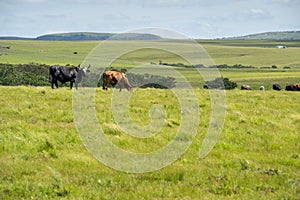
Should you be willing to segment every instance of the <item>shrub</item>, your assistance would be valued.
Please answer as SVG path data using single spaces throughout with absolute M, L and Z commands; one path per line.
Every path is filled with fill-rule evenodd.
M 129 80 L 129 81 L 133 87 L 147 88 L 151 87 L 150 88 L 170 89 L 175 87 L 176 85 L 176 83 L 175 78 L 171 77 L 166 77 L 148 74 L 141 75 L 139 74 L 128 73 L 127 76 Z
M 220 77 L 222 78 L 217 78 L 214 80 L 210 81 L 206 81 L 204 87 L 206 89 L 224 89 L 228 90 L 236 88 L 238 86 L 236 82 L 233 82 L 231 81 L 227 78 L 226 78 Z
M 49 66 L 45 65 L 42 65 L 34 63 L 29 63 L 31 64 L 22 64 L 17 65 L 7 64 L 0 64 L 0 85 L 11 85 L 15 86 L 20 85 L 25 85 L 42 86 L 49 85 Z

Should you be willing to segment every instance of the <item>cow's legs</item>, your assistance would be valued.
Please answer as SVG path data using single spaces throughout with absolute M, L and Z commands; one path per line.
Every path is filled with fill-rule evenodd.
M 78 89 L 78 83 L 79 82 L 75 81 L 75 88 Z
M 57 78 L 52 78 L 51 86 L 53 90 L 54 88 L 54 83 L 57 89 L 58 87 L 58 85 Z
M 51 84 L 51 88 L 54 89 L 54 79 L 52 77 Z
M 73 81 L 71 81 L 70 84 L 70 89 L 72 89 L 73 85 Z
M 103 87 L 102 88 L 103 90 L 107 90 L 108 89 L 107 86 L 109 84 L 105 83 L 105 80 L 103 83 Z

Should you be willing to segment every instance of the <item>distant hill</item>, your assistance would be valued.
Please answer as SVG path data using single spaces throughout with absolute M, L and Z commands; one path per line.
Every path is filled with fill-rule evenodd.
M 94 40 L 108 40 L 106 39 L 113 40 L 157 40 L 164 39 L 159 36 L 152 34 L 129 33 L 116 34 L 110 33 L 103 33 L 83 32 L 71 32 L 73 33 L 68 33 L 50 34 L 39 36 L 35 38 L 15 37 L 10 37 L 4 36 L 6 37 L 0 37 L 0 40 L 39 40 L 60 41 L 75 41 Z
M 0 36 L 0 40 L 33 40 L 33 38 L 20 37 L 10 36 L 2 36 L 1 38 Z
M 110 33 L 101 33 L 83 32 L 73 32 L 71 33 L 67 33 L 51 34 L 43 35 L 36 38 L 34 39 L 37 40 L 46 40 L 63 41 L 72 41 L 91 40 L 105 40 L 114 35 Z
M 244 36 L 230 37 L 226 38 L 222 38 L 220 39 L 227 40 L 300 40 L 300 31 L 284 31 L 280 32 L 269 32 L 254 34 L 252 34 Z

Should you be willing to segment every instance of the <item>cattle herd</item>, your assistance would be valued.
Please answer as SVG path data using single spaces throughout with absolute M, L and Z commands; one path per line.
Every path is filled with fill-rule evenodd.
M 78 85 L 82 80 L 83 76 L 87 76 L 86 75 L 89 71 L 90 65 L 87 67 L 80 67 L 80 64 L 76 67 L 68 67 L 56 65 L 54 65 L 50 67 L 49 72 L 51 80 L 51 86 L 53 90 L 55 85 L 57 89 L 58 87 L 58 81 L 62 83 L 63 84 L 67 82 L 70 82 L 70 89 L 72 89 L 74 82 L 75 84 L 76 89 L 78 89 Z M 120 72 L 116 71 L 106 71 L 102 74 L 103 84 L 103 90 L 107 90 L 109 85 L 115 86 L 117 84 L 119 85 L 120 91 L 125 88 L 130 91 L 132 87 L 128 80 L 128 79 L 125 73 Z
M 51 86 L 53 90 L 55 85 L 57 89 L 58 87 L 58 81 L 59 81 L 63 84 L 66 82 L 70 82 L 70 89 L 72 89 L 74 82 L 75 84 L 76 89 L 78 89 L 78 83 L 82 82 L 82 77 L 86 75 L 89 71 L 90 65 L 87 67 L 80 67 L 80 64 L 76 67 L 67 67 L 56 65 L 50 67 L 49 71 L 51 78 Z M 130 84 L 128 79 L 125 73 L 120 72 L 116 71 L 106 71 L 102 74 L 101 78 L 103 79 L 103 87 L 102 85 L 103 90 L 107 90 L 108 89 L 108 85 L 112 85 L 113 87 L 117 84 L 119 85 L 120 91 L 125 88 L 128 90 L 132 90 L 132 85 Z M 286 86 L 285 90 L 288 91 L 300 91 L 300 84 L 291 84 Z M 242 85 L 240 90 L 252 90 L 251 86 L 247 85 Z M 281 86 L 278 84 L 273 84 L 273 90 L 281 91 Z M 263 91 L 265 90 L 265 86 L 260 86 L 259 90 Z
M 287 91 L 300 91 L 300 84 L 290 84 L 286 86 L 285 89 Z M 272 90 L 276 90 L 278 91 L 282 90 L 281 86 L 278 84 L 273 84 L 272 88 L 274 89 Z M 251 86 L 247 85 L 242 85 L 241 88 L 241 90 L 251 90 Z M 264 91 L 265 89 L 265 87 L 264 86 L 260 86 L 259 90 Z

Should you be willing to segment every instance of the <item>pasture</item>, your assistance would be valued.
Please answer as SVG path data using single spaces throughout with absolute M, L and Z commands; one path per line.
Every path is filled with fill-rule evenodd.
M 300 190 L 300 181 L 299 172 L 300 160 L 299 147 L 300 111 L 299 106 L 294 102 L 299 102 L 300 94 L 296 92 L 252 91 L 244 91 L 236 90 L 227 92 L 227 113 L 221 137 L 214 148 L 206 158 L 199 160 L 198 155 L 205 134 L 207 130 L 210 113 L 210 101 L 207 90 L 196 89 L 201 115 L 199 128 L 191 146 L 181 158 L 162 170 L 141 174 L 130 174 L 116 171 L 97 161 L 85 148 L 77 133 L 72 112 L 72 91 L 66 88 L 52 90 L 48 87 L 2 87 L 0 89 L 0 105 L 1 113 L 0 118 L 1 142 L 0 195 L 1 199 L 32 198 L 37 199 L 63 197 L 67 199 L 79 198 L 86 199 L 142 199 L 174 198 L 193 199 L 298 199 Z M 162 146 L 172 139 L 180 123 L 178 116 L 178 107 L 176 100 L 168 90 L 150 89 L 139 89 L 135 91 L 130 103 L 130 116 L 140 124 L 148 123 L 149 106 L 155 102 L 164 106 L 169 114 L 166 125 L 161 133 L 148 139 L 138 139 L 130 137 L 117 128 L 113 120 L 110 105 L 112 90 L 106 92 L 99 89 L 96 93 L 96 109 L 99 122 L 103 128 L 106 136 L 116 145 L 124 149 L 139 152 L 149 152 Z M 142 101 L 141 96 L 145 97 L 148 101 Z
M 290 83 L 298 83 L 300 76 L 300 41 L 272 42 L 262 41 L 199 41 L 210 55 L 216 64 L 236 64 L 251 65 L 256 68 L 244 69 L 220 69 L 220 73 L 241 85 L 248 84 L 253 87 L 253 91 L 242 91 L 238 89 L 226 91 L 226 113 L 224 126 L 220 137 L 213 149 L 205 158 L 199 160 L 199 151 L 208 128 L 212 110 L 209 91 L 202 89 L 203 80 L 195 75 L 196 69 L 184 67 L 173 67 L 183 74 L 194 87 L 200 113 L 199 127 L 191 145 L 181 157 L 169 166 L 157 171 L 139 174 L 120 172 L 110 168 L 95 159 L 84 146 L 76 128 L 72 111 L 72 100 L 74 92 L 65 87 L 53 90 L 49 87 L 7 86 L 0 86 L 0 199 L 46 199 L 53 198 L 76 199 L 298 199 L 300 192 L 300 150 L 300 108 L 298 104 L 300 97 L 300 92 L 272 91 L 271 87 L 274 82 L 284 85 Z M 177 100 L 171 90 L 157 89 L 135 89 L 129 102 L 129 115 L 136 124 L 143 125 L 150 123 L 149 113 L 152 105 L 162 105 L 166 112 L 166 117 L 164 126 L 159 133 L 149 138 L 137 138 L 129 136 L 116 125 L 111 108 L 113 88 L 107 91 L 97 88 L 95 95 L 95 110 L 97 119 L 107 138 L 115 145 L 127 151 L 148 153 L 160 148 L 172 140 L 181 123 L 181 111 Z M 69 64 L 78 65 L 99 42 L 93 41 L 75 42 L 25 41 L 0 41 L 1 45 L 9 45 L 11 49 L 0 49 L 0 63 L 22 63 Z M 188 64 L 183 58 L 171 53 L 149 48 L 121 55 L 112 65 L 113 67 L 130 69 L 138 65 L 151 62 L 183 63 Z M 275 49 L 273 45 L 287 45 L 289 49 Z M 259 85 L 265 85 L 267 91 L 258 91 Z M 275 64 L 278 69 L 261 69 L 260 67 L 270 67 Z M 128 94 L 127 90 L 120 93 Z M 284 69 L 285 65 L 291 68 Z M 85 87 L 78 89 L 84 91 Z

